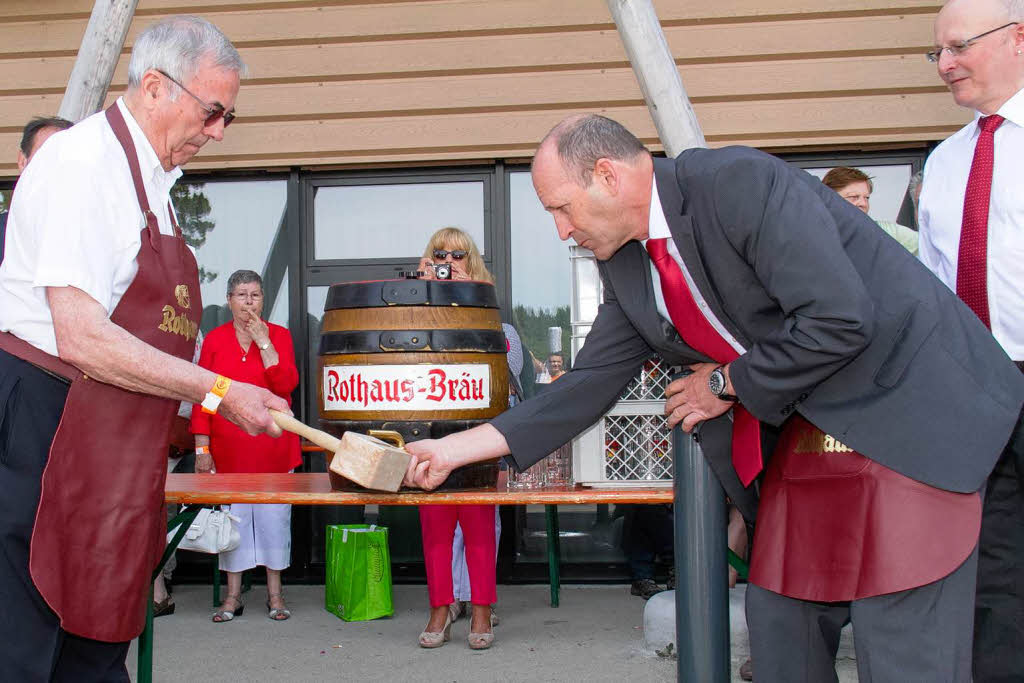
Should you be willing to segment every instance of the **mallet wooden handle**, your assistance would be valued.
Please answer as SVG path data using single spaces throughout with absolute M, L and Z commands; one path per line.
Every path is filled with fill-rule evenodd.
M 327 450 L 332 454 L 337 451 L 340 445 L 340 440 L 326 432 L 313 428 L 284 413 L 271 409 L 269 411 L 276 424 L 283 430 L 294 433 Z

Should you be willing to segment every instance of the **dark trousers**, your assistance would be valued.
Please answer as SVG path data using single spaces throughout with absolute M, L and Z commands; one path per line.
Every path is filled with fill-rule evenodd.
M 670 505 L 626 505 L 623 527 L 622 546 L 628 562 L 632 580 L 653 579 L 655 559 L 659 555 L 665 558 L 673 558 L 673 515 Z
M 973 658 L 974 683 L 1024 682 L 1024 487 L 1024 419 L 1022 419 L 988 480 L 983 512 L 978 569 Z
M 50 681 L 62 683 L 119 683 L 129 681 L 125 661 L 129 643 L 107 643 L 73 635 L 60 628 L 58 617 L 48 606 L 32 582 L 29 572 L 29 546 L 40 494 L 42 472 L 62 413 L 68 385 L 0 350 L 0 512 L 0 680 L 32 683 Z
M 841 630 L 846 623 L 852 622 L 859 681 L 863 683 L 969 683 L 971 679 L 971 646 L 974 597 L 978 553 L 977 548 L 960 567 L 942 579 L 918 588 L 849 602 L 821 603 L 792 599 L 748 583 L 746 599 L 747 620 L 755 675 L 758 683 L 821 683 L 838 681 L 834 666 Z

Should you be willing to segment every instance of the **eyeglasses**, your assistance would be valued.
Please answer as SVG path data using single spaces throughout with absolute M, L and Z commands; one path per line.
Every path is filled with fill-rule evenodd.
M 937 47 L 933 50 L 926 53 L 925 55 L 928 61 L 934 63 L 938 62 L 943 52 L 947 52 L 952 57 L 957 57 L 965 51 L 978 40 L 988 35 L 1011 26 L 1018 24 L 1020 22 L 1011 22 L 998 27 L 975 36 L 948 46 Z
M 449 251 L 438 249 L 433 250 L 433 258 L 439 260 L 444 260 L 450 254 L 453 260 L 461 260 L 467 256 L 468 252 L 464 250 L 455 250 Z
M 257 293 L 241 292 L 231 294 L 232 297 L 239 301 L 258 301 L 263 298 L 263 294 L 258 292 Z
M 159 73 L 174 83 L 198 102 L 207 115 L 204 123 L 204 127 L 208 127 L 213 125 L 222 117 L 226 129 L 237 116 L 232 112 L 227 111 L 220 104 L 210 105 L 190 91 L 178 81 L 160 69 L 154 69 Z

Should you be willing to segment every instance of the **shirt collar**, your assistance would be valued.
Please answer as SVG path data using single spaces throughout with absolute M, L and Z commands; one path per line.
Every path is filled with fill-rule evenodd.
M 652 177 L 652 181 L 651 202 L 649 212 L 649 222 L 648 239 L 663 238 L 671 238 L 671 233 L 662 206 L 658 190 L 656 177 Z M 646 239 L 642 242 L 646 245 Z
M 1019 127 L 1024 127 L 1024 88 L 1016 93 L 1000 107 L 996 113 L 1008 121 Z M 972 139 L 980 134 L 980 128 L 976 125 L 972 127 L 971 135 Z M 986 115 L 976 111 L 974 117 L 975 124 Z
M 168 171 L 164 170 L 155 150 L 136 120 L 123 101 L 123 97 L 118 97 L 117 104 L 124 118 L 129 131 L 135 145 L 141 172 L 143 177 L 158 194 L 161 198 L 169 194 L 170 189 L 176 181 L 182 174 L 180 167 L 175 167 Z

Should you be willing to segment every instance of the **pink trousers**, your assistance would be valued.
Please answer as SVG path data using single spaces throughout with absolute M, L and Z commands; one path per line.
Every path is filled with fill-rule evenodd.
M 488 605 L 496 603 L 495 546 L 494 517 L 495 505 L 424 505 L 419 507 L 425 564 L 430 604 L 433 609 L 454 602 L 452 570 L 452 547 L 456 523 L 461 525 L 465 541 L 465 551 L 473 604 Z

